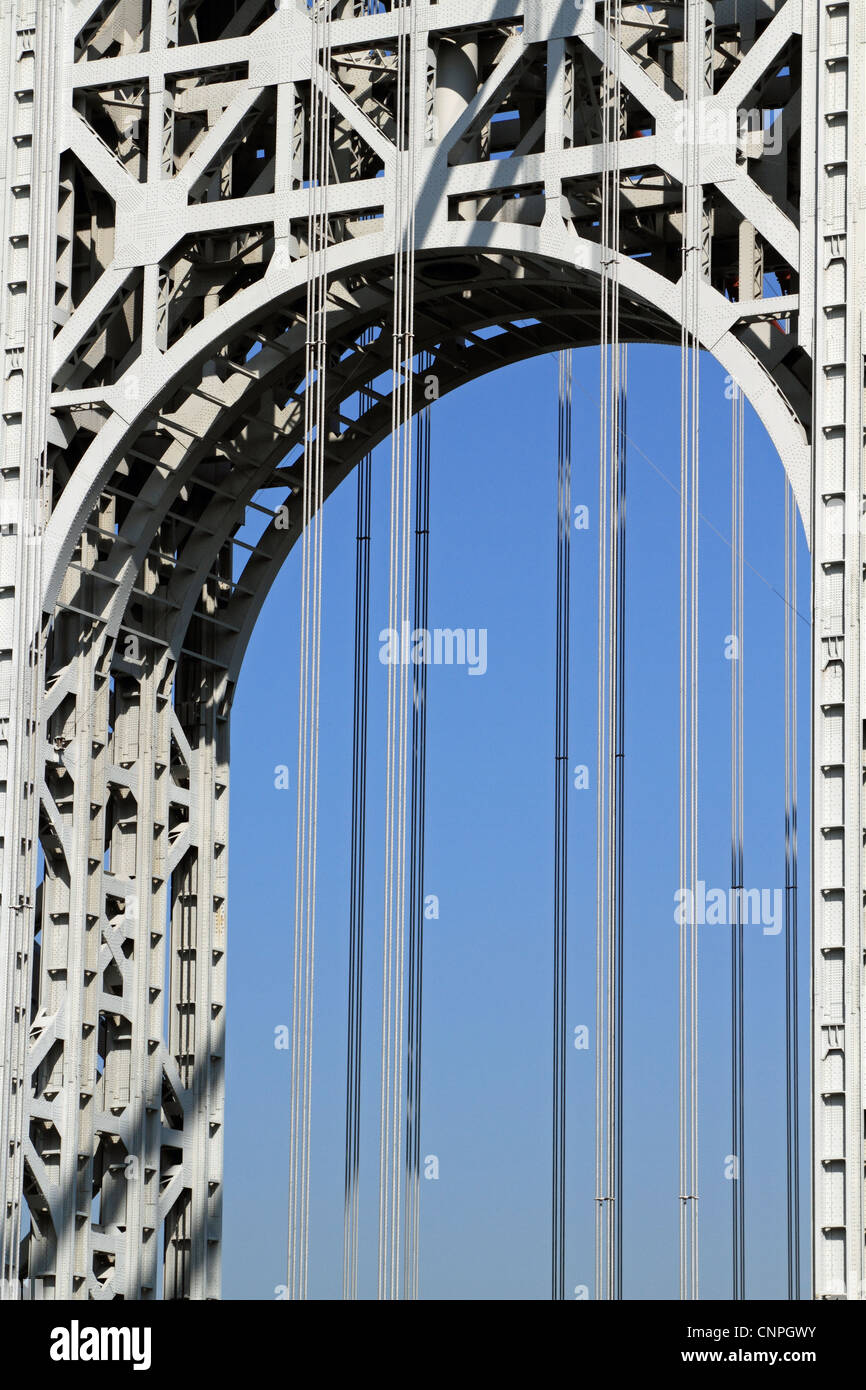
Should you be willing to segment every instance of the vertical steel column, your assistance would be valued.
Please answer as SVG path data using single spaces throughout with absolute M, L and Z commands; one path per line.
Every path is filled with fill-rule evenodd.
M 55 167 L 57 86 L 54 74 L 58 5 L 33 8 L 4 0 L 0 4 L 0 111 L 4 128 L 0 149 L 0 319 L 4 327 L 0 363 L 0 671 L 0 831 L 3 843 L 0 881 L 0 1298 L 17 1298 L 26 1109 L 25 1064 L 29 1018 L 35 907 L 37 804 L 35 789 L 39 756 L 38 706 L 41 680 L 41 537 L 45 511 L 44 470 L 48 425 L 49 355 L 52 327 L 46 307 L 53 302 L 56 207 Z
M 862 155 L 865 118 L 866 17 L 862 5 L 841 0 L 807 0 L 804 16 L 804 85 L 814 103 L 815 151 L 804 150 L 804 195 L 814 199 L 814 243 L 810 271 L 814 278 L 813 578 L 812 929 L 813 1297 L 859 1299 L 864 1297 L 863 986 L 863 696 L 862 692 L 864 367 L 863 318 L 866 283 L 866 184 Z
M 190 662 L 179 672 L 179 704 L 189 765 L 190 847 L 172 880 L 171 955 L 168 1050 L 174 1059 L 183 1093 L 184 1123 L 181 1154 L 182 1197 L 169 1212 L 166 1227 L 165 1298 L 219 1298 L 224 1098 L 226 908 L 227 882 L 229 721 L 221 693 L 219 672 L 206 662 Z

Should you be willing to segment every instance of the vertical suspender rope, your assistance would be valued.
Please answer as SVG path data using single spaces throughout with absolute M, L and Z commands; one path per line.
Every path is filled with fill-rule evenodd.
M 620 344 L 619 313 L 619 263 L 620 237 L 619 148 L 622 122 L 621 51 L 621 0 L 604 0 L 606 56 L 603 74 L 601 215 L 600 412 L 598 615 L 597 861 L 596 974 L 596 1180 L 595 1285 L 597 1298 L 621 1298 L 622 1062 L 622 763 L 621 759 L 622 713 L 623 601 L 624 477 L 622 466 L 624 438 L 624 354 Z
M 625 761 L 626 533 L 627 347 L 621 344 L 619 351 L 620 358 L 617 427 L 618 444 L 615 459 L 616 524 L 615 535 L 615 588 L 616 634 L 614 694 L 615 711 L 613 848 L 615 865 L 613 963 L 614 989 L 613 1010 L 615 1047 L 614 1066 L 615 1105 L 614 1112 L 615 1139 L 613 1172 L 614 1224 L 612 1298 L 622 1300 L 623 1254 L 623 1148 L 624 1125 L 623 1106 L 624 1016 L 623 999 L 624 977 L 624 817 Z
M 408 757 L 408 670 L 403 660 L 389 665 L 386 755 L 386 835 L 383 976 L 378 1289 L 379 1299 L 398 1299 L 400 1290 L 401 1223 L 403 1191 L 401 1153 L 403 1130 L 403 1090 L 405 1003 L 407 761 Z M 396 131 L 398 151 L 395 169 L 394 313 L 392 371 L 391 496 L 389 543 L 389 628 L 403 636 L 409 621 L 410 506 L 412 471 L 412 434 L 414 331 L 414 192 L 417 68 L 420 57 L 412 35 L 415 8 L 406 0 L 398 6 Z
M 608 498 L 608 392 L 609 284 L 608 280 L 610 181 L 608 172 L 609 156 L 609 69 L 602 68 L 602 166 L 600 232 L 601 267 L 599 336 L 600 397 L 598 545 L 597 718 L 596 774 L 597 778 L 596 933 L 596 1023 L 595 1086 L 596 1131 L 595 1174 L 595 1298 L 606 1298 L 607 1228 L 606 1148 L 608 1117 L 606 1098 L 607 1021 L 606 966 L 607 925 L 606 920 L 607 799 L 606 750 L 606 712 L 608 687 L 609 618 L 607 596 Z M 604 17 L 605 42 L 610 28 L 609 0 L 605 0 Z
M 402 904 L 394 901 L 396 837 L 399 833 L 399 809 L 395 804 L 399 796 L 398 706 L 403 670 L 388 666 L 386 770 L 385 917 L 384 925 L 382 1031 L 382 1083 L 381 1088 L 378 1292 L 379 1299 L 396 1297 L 391 1266 L 391 1229 L 395 1218 L 392 1192 L 393 1144 L 390 1126 L 392 1109 L 395 1102 L 394 1067 L 394 970 L 395 936 Z M 395 242 L 393 288 L 391 473 L 389 536 L 389 630 L 403 632 L 398 623 L 400 599 L 401 486 L 401 407 L 398 384 L 402 365 L 401 336 L 403 328 L 401 294 L 403 283 L 403 162 L 398 156 L 395 172 L 394 230 Z M 397 91 L 397 115 L 396 138 L 399 156 L 403 146 L 405 59 L 405 7 L 398 8 Z
M 698 306 L 703 202 L 699 166 L 699 126 L 704 70 L 704 0 L 686 0 L 683 54 L 684 99 L 687 125 L 684 155 L 682 248 L 680 594 L 679 827 L 679 884 L 685 891 L 680 927 L 679 964 L 679 1112 L 680 1298 L 698 1298 L 698 1073 L 697 924 L 695 918 L 697 874 L 698 679 L 698 607 L 699 361 Z
M 404 1237 L 404 1297 L 416 1301 L 419 1296 L 420 1254 L 420 1159 L 424 889 L 426 810 L 427 664 L 423 661 L 413 666 L 412 763 L 409 899 L 409 974 L 406 1095 L 406 1207 Z M 429 581 L 429 533 L 431 434 L 430 405 L 419 410 L 416 427 L 417 453 L 415 509 L 414 631 L 428 631 Z M 419 364 L 422 372 L 433 362 L 427 353 Z
M 311 59 L 306 346 L 305 363 L 302 566 L 299 701 L 298 790 L 294 937 L 293 946 L 292 1062 L 289 1195 L 288 1290 L 291 1299 L 306 1299 L 308 1286 L 310 1152 L 315 940 L 319 685 L 321 634 L 322 526 L 324 467 L 327 283 L 327 204 L 329 112 L 328 83 L 331 35 L 329 5 L 315 2 L 311 17 Z
M 372 455 L 368 452 L 358 463 L 357 495 L 354 653 L 352 805 L 347 1060 L 343 1284 L 343 1299 L 358 1299 L 359 1182 L 362 1040 L 364 921 L 365 911 L 366 800 L 369 658 L 370 576 L 370 518 Z M 361 409 L 374 403 L 369 391 L 361 391 Z M 364 340 L 372 339 L 368 331 Z
M 743 897 L 744 891 L 743 800 L 744 747 L 743 740 L 744 604 L 743 591 L 744 569 L 744 425 L 745 399 L 739 387 L 735 386 L 732 397 L 731 550 L 731 633 L 735 643 L 731 665 L 731 896 L 733 910 L 731 925 L 731 1011 L 732 1129 L 731 1156 L 734 1165 L 732 1175 L 732 1295 L 734 1300 L 745 1299 L 745 1229 L 744 1196 L 745 1158 L 744 1102 L 744 942 Z
M 373 455 L 368 451 L 359 462 L 357 486 L 354 653 L 352 806 L 347 1054 L 345 1183 L 344 1210 L 343 1298 L 353 1300 L 358 1298 L 359 1182 L 363 1017 L 363 972 L 366 870 L 366 798 L 369 662 L 370 571 L 370 511 Z M 364 387 L 360 393 L 361 412 L 375 403 L 372 393 Z M 361 341 L 365 346 L 373 342 L 372 330 L 366 330 Z M 362 13 L 370 12 L 371 0 L 362 0 Z
M 743 690 L 744 654 L 743 646 L 744 508 L 744 434 L 745 399 L 739 385 L 735 384 L 732 394 L 731 563 L 731 632 L 737 646 L 731 666 L 731 877 L 733 911 L 731 915 L 731 1089 L 732 1123 L 731 1155 L 734 1166 L 732 1174 L 732 1296 L 736 1302 L 745 1298 L 745 1137 L 744 1030 L 744 823 L 743 778 L 744 769 L 743 724 L 744 711 Z M 738 2 L 734 1 L 734 20 L 738 21 Z
M 799 1119 L 799 1007 L 797 929 L 798 890 L 797 793 L 797 511 L 792 489 L 786 476 L 785 484 L 785 855 L 786 1053 L 787 1191 L 787 1233 L 788 1299 L 800 1300 Z
M 569 349 L 559 354 L 557 498 L 555 730 L 554 918 L 553 1061 L 552 1214 L 552 1300 L 565 1299 L 565 1193 L 566 1091 L 567 885 L 568 854 L 567 835 L 570 600 L 571 451 L 572 439 L 572 387 L 573 353 Z
M 608 1132 L 608 1115 L 606 1103 L 607 1018 L 606 965 L 607 926 L 606 921 L 606 861 L 607 795 L 605 719 L 609 641 L 609 625 L 607 599 L 608 497 L 608 475 L 605 438 L 606 320 L 605 308 L 603 303 L 601 331 L 601 366 L 602 388 L 601 421 L 601 454 L 599 471 L 597 689 L 597 738 L 596 761 L 597 774 L 596 939 L 596 1035 L 595 1100 L 596 1122 L 595 1183 L 596 1218 L 595 1225 L 595 1298 L 600 1299 L 607 1297 L 607 1190 L 606 1143 Z M 606 278 L 603 274 L 601 283 L 602 301 L 606 299 Z

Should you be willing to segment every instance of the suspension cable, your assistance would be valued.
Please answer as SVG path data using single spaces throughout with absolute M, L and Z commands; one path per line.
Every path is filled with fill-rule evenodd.
M 744 648 L 744 431 L 745 397 L 736 384 L 732 394 L 731 485 L 731 635 L 734 645 L 731 664 L 731 899 L 733 910 L 731 926 L 731 1018 L 732 1176 L 732 1295 L 734 1300 L 745 1299 L 745 1098 L 744 1075 L 744 932 L 743 909 L 744 881 L 744 735 Z
M 616 625 L 615 676 L 613 684 L 615 714 L 613 836 L 615 872 L 614 895 L 613 971 L 614 1055 L 615 1133 L 613 1186 L 614 1200 L 614 1270 L 612 1284 L 612 1298 L 622 1300 L 623 1255 L 624 1021 L 624 862 L 625 726 L 626 579 L 627 395 L 627 346 L 619 346 L 620 363 L 618 389 L 617 447 L 615 459 L 614 485 L 616 500 L 614 613 Z
M 405 1006 L 404 1002 L 407 877 L 406 857 L 408 706 L 408 667 L 402 659 L 388 666 L 386 765 L 386 831 L 383 975 L 378 1290 L 379 1299 L 399 1298 L 403 1169 L 401 1162 Z M 405 3 L 398 6 L 396 132 L 399 154 L 395 168 L 395 230 L 392 372 L 391 487 L 389 543 L 389 627 L 401 636 L 408 629 L 409 607 L 410 515 L 412 468 L 412 437 L 414 329 L 414 192 L 417 67 L 420 55 L 414 37 L 415 6 Z
M 356 1300 L 358 1295 L 359 1185 L 363 998 L 366 842 L 366 792 L 368 713 L 370 595 L 370 519 L 372 456 L 369 452 L 359 461 L 357 485 L 354 645 L 352 801 L 346 1112 L 343 1284 L 343 1299 Z M 360 393 L 361 412 L 374 404 L 374 396 L 364 388 Z M 372 332 L 368 330 L 361 341 L 371 343 Z
M 569 783 L 568 746 L 570 621 L 570 557 L 573 352 L 569 350 L 559 353 L 557 496 L 555 720 L 554 780 L 555 784 L 554 856 L 553 1009 L 552 1228 L 552 1300 L 565 1299 L 565 1161 L 566 1139 L 566 1042 L 568 829 L 567 800 Z
M 793 492 L 786 475 L 785 484 L 785 945 L 786 967 L 786 1118 L 787 1140 L 787 1251 L 789 1300 L 800 1300 L 799 1105 L 799 1005 L 797 919 L 798 908 L 797 779 L 798 771 L 797 736 L 797 510 Z
M 327 198 L 329 137 L 330 6 L 326 1 L 313 4 L 311 19 L 311 60 L 306 343 L 305 356 L 303 507 L 299 684 L 297 823 L 293 969 L 288 1262 L 288 1294 L 291 1299 L 306 1299 L 308 1284 L 310 1160 L 316 892 L 319 686 L 321 642 L 322 532 L 325 427 L 327 283 Z
M 426 813 L 427 663 L 423 661 L 413 664 L 412 763 L 410 830 L 407 1069 L 406 1086 L 406 1210 L 404 1234 L 404 1297 L 416 1301 L 419 1296 L 420 1268 L 420 1179 L 422 1024 L 424 884 Z M 414 631 L 427 633 L 429 600 L 429 538 L 431 434 L 430 405 L 419 410 L 416 419 L 417 460 L 415 498 Z M 423 353 L 418 364 L 423 375 L 432 363 L 432 356 Z
M 686 124 L 683 189 L 681 310 L 680 677 L 679 740 L 679 881 L 683 896 L 679 949 L 679 1115 L 680 1298 L 698 1298 L 698 944 L 696 916 L 698 837 L 698 693 L 699 291 L 701 272 L 703 204 L 699 162 L 699 128 L 702 92 L 705 81 L 705 33 L 704 0 L 685 0 L 683 71 Z
M 622 748 L 623 568 L 624 478 L 623 474 L 625 359 L 620 343 L 619 310 L 620 199 L 620 142 L 624 117 L 621 78 L 621 0 L 604 0 L 606 53 L 602 81 L 602 164 L 600 230 L 601 245 L 598 620 L 597 855 L 596 982 L 596 1297 L 621 1298 L 622 1066 Z

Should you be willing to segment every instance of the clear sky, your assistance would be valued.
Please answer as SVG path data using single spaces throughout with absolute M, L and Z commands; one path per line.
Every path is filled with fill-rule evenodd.
M 428 671 L 427 893 L 438 895 L 440 917 L 426 924 L 422 1155 L 437 1155 L 439 1177 L 422 1183 L 421 1297 L 434 1299 L 549 1299 L 557 358 L 546 356 L 493 374 L 433 406 L 429 627 L 487 629 L 487 672 L 473 679 L 465 666 L 431 666 Z M 635 346 L 630 351 L 626 674 L 624 1297 L 677 1298 L 677 878 L 679 352 Z M 275 1029 L 289 1021 L 294 876 L 299 547 L 282 570 L 262 613 L 239 683 L 232 720 L 224 1298 L 271 1299 L 286 1279 L 289 1054 L 274 1047 Z M 326 506 L 310 1292 L 313 1298 L 338 1298 L 341 1290 L 351 756 L 355 477 L 349 477 Z M 573 533 L 570 764 L 588 764 L 590 790 L 571 790 L 569 803 L 569 1028 L 590 1027 L 590 1050 L 569 1050 L 567 1290 L 586 1284 L 593 1293 L 596 549 L 598 349 L 575 352 L 573 503 L 587 503 L 591 526 Z M 745 886 L 780 890 L 784 882 L 783 637 L 783 467 L 751 409 L 746 410 L 745 738 L 746 737 Z M 730 632 L 730 403 L 723 373 L 712 359 L 702 358 L 701 507 L 700 876 L 712 888 L 730 884 L 729 665 L 724 638 Z M 784 937 L 746 929 L 746 1257 L 747 1296 L 786 1298 Z M 374 455 L 364 1098 L 362 1156 L 361 1296 L 375 1296 L 386 668 L 378 660 L 378 633 L 387 623 L 388 447 Z M 700 929 L 701 1297 L 730 1297 L 730 934 L 723 925 Z M 801 533 L 799 610 L 803 1294 L 808 1295 L 808 765 L 809 765 L 809 556 Z M 275 788 L 277 765 L 288 765 L 289 790 Z

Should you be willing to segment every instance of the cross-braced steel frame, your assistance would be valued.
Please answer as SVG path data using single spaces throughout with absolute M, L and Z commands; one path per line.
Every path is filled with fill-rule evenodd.
M 0 0 L 0 831 L 0 1188 L 6 1294 L 54 1298 L 211 1298 L 219 1296 L 230 708 L 245 649 L 266 593 L 300 531 L 311 61 L 308 8 L 292 0 Z M 863 784 L 863 605 L 866 12 L 858 0 L 691 0 L 622 6 L 619 249 L 599 245 L 603 92 L 612 54 L 594 0 L 413 0 L 416 107 L 407 116 L 414 153 L 417 266 L 416 351 L 431 354 L 441 393 L 516 359 L 599 341 L 599 280 L 605 258 L 618 255 L 622 340 L 679 344 L 683 226 L 685 29 L 704 48 L 699 163 L 700 340 L 746 392 L 786 467 L 811 544 L 813 585 L 812 934 L 813 1289 L 815 1297 L 864 1297 Z M 395 0 L 331 0 L 330 111 L 327 494 L 388 431 L 396 171 L 407 141 L 396 139 Z

